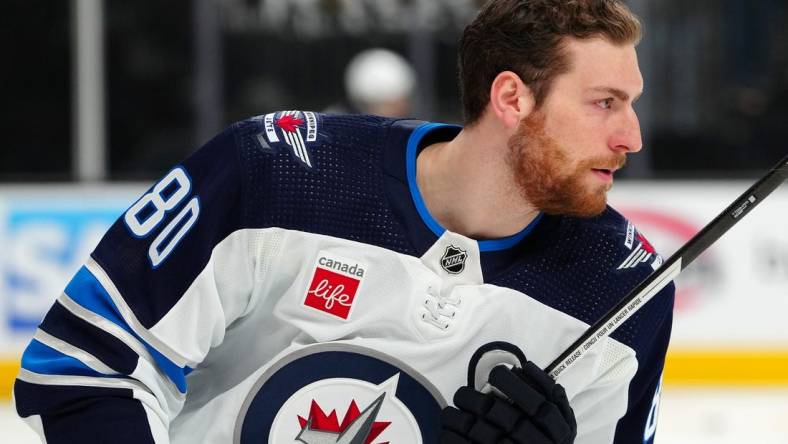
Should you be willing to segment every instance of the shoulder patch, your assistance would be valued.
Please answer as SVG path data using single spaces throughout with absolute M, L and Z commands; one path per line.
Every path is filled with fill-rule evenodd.
M 649 263 L 654 271 L 662 265 L 663 261 L 662 257 L 656 253 L 655 249 L 647 239 L 639 232 L 635 228 L 629 221 L 627 227 L 624 245 L 631 252 L 626 258 L 617 268 L 619 270 L 634 268 L 643 263 Z
M 265 151 L 272 152 L 278 149 L 284 149 L 288 150 L 296 162 L 309 169 L 315 168 L 315 160 L 311 149 L 318 139 L 319 116 L 315 112 L 289 111 L 280 111 L 255 118 L 263 121 L 263 131 L 256 136 L 260 148 Z
M 625 242 L 625 247 L 629 250 L 633 249 L 634 237 L 635 229 L 633 224 L 632 223 L 628 221 L 627 224 Z

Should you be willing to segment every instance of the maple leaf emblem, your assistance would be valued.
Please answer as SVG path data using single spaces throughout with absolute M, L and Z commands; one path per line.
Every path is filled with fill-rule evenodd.
M 283 116 L 277 120 L 277 125 L 284 131 L 292 133 L 296 132 L 299 126 L 303 124 L 304 120 L 289 114 Z
M 314 399 L 311 404 L 308 419 L 298 416 L 301 432 L 295 439 L 308 444 L 370 444 L 392 423 L 374 421 L 382 404 L 385 392 L 362 412 L 353 399 L 349 405 L 341 422 L 339 420 L 335 409 L 328 414 L 324 412 Z M 390 444 L 388 442 L 378 444 Z
M 642 244 L 643 249 L 649 253 L 655 253 L 655 249 L 654 248 L 646 238 L 639 233 L 637 233 L 637 238 Z

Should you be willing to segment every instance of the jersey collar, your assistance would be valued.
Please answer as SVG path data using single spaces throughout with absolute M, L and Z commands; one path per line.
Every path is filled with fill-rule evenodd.
M 446 231 L 429 212 L 425 204 L 416 180 L 416 161 L 418 153 L 428 145 L 427 140 L 428 136 L 446 132 L 456 135 L 462 128 L 460 126 L 436 123 L 425 123 L 415 129 L 408 139 L 406 151 L 406 173 L 408 185 L 413 202 L 421 219 L 428 228 L 439 238 Z M 518 233 L 504 238 L 477 241 L 481 252 L 490 251 L 496 251 L 508 249 L 516 245 L 532 232 L 542 219 L 544 213 L 540 213 L 531 223 Z

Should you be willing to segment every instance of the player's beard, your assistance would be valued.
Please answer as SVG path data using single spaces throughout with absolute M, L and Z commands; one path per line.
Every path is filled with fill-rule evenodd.
M 608 183 L 589 185 L 587 176 L 595 168 L 617 169 L 624 166 L 627 157 L 623 154 L 610 153 L 611 155 L 579 160 L 574 167 L 567 149 L 561 145 L 545 131 L 544 115 L 536 110 L 522 121 L 516 133 L 508 141 L 514 177 L 523 198 L 542 212 L 549 214 L 582 217 L 593 217 L 605 211 L 607 200 L 606 195 L 612 184 Z

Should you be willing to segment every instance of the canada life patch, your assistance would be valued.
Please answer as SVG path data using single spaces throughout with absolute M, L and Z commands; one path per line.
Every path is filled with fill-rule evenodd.
M 291 111 L 283 111 L 275 113 L 269 113 L 262 117 L 265 136 L 261 133 L 257 135 L 258 143 L 264 151 L 274 152 L 273 146 L 279 146 L 284 145 L 299 164 L 310 169 L 314 167 L 315 162 L 313 154 L 309 148 L 312 143 L 318 140 L 318 116 L 313 112 Z
M 366 270 L 365 266 L 356 261 L 320 251 L 315 264 L 315 269 L 304 298 L 303 305 L 344 320 L 349 318 Z

